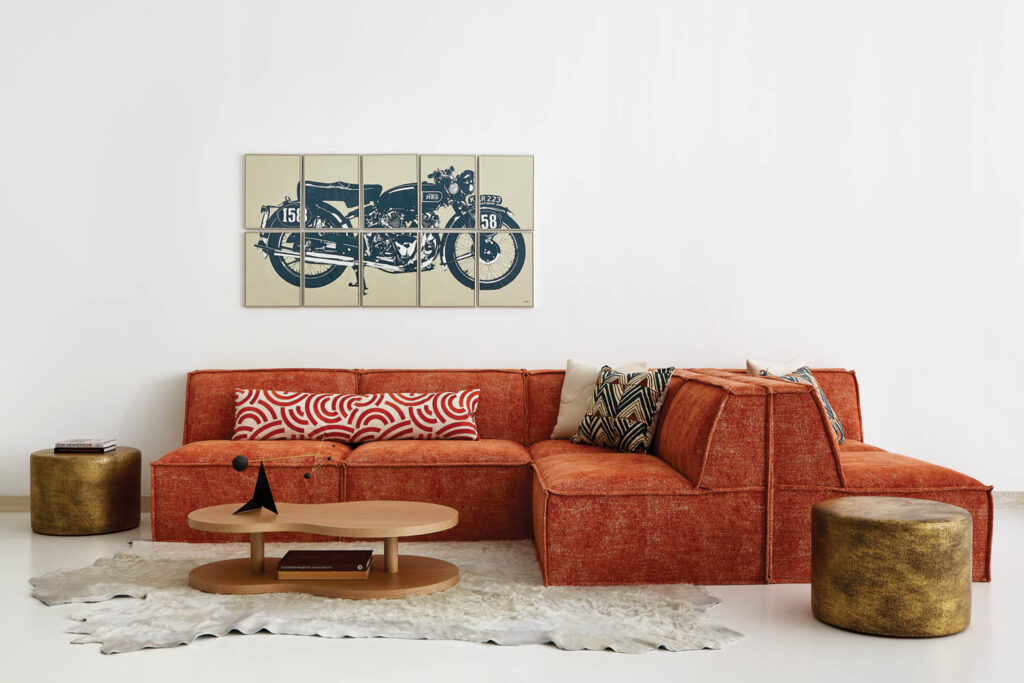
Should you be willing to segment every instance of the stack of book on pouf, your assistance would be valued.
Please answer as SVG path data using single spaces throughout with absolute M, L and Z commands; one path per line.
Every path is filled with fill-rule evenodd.
M 110 452 L 116 449 L 117 444 L 115 439 L 64 439 L 66 440 L 57 441 L 54 448 L 54 453 L 105 453 Z
M 277 579 L 304 580 L 323 580 L 364 579 L 368 578 L 373 556 L 373 550 L 293 550 L 287 552 L 277 565 Z

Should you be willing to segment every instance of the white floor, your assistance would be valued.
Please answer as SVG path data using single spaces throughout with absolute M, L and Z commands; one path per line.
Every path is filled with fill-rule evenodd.
M 810 614 L 808 585 L 738 586 L 710 587 L 724 602 L 711 610 L 711 617 L 748 635 L 745 640 L 725 650 L 624 655 L 607 652 L 564 652 L 549 646 L 504 647 L 454 642 L 344 639 L 340 640 L 262 634 L 203 639 L 186 647 L 103 656 L 95 645 L 69 645 L 72 635 L 63 633 L 71 607 L 45 607 L 30 597 L 27 578 L 56 569 L 82 566 L 111 553 L 128 539 L 148 537 L 148 518 L 134 531 L 104 536 L 61 538 L 31 534 L 27 513 L 0 513 L 0 681 L 14 683 L 41 681 L 147 681 L 301 681 L 305 680 L 526 681 L 560 680 L 615 681 L 646 680 L 743 682 L 850 681 L 1024 681 L 1024 626 L 1020 623 L 1024 599 L 1024 509 L 996 509 L 993 584 L 974 584 L 973 623 L 967 631 L 952 637 L 920 640 L 887 639 L 848 633 L 817 622 Z

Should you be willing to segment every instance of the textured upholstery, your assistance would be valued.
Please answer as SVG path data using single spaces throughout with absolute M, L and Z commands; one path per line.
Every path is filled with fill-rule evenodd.
M 986 488 L 978 481 L 957 471 L 905 456 L 882 451 L 851 451 L 842 453 L 840 460 L 845 476 L 847 487 L 851 489 L 875 489 L 882 488 L 905 489 L 934 488 Z
M 398 441 L 369 443 L 358 446 L 346 459 L 346 500 L 409 500 L 438 503 L 453 507 L 459 511 L 459 525 L 447 531 L 422 537 L 416 540 L 474 540 L 530 538 L 529 494 L 531 477 L 529 452 L 520 442 L 493 439 L 474 441 Z
M 694 489 L 692 483 L 659 458 L 644 454 L 611 452 L 607 453 L 566 453 L 554 455 L 536 461 L 535 470 L 549 492 L 571 496 L 588 495 L 602 495 L 692 493 Z
M 476 416 L 480 439 L 503 439 L 524 443 L 526 437 L 525 379 L 523 370 L 359 370 L 358 393 L 435 392 L 478 388 L 481 392 L 480 403 Z
M 440 533 L 416 537 L 415 541 L 430 540 L 486 540 L 531 538 L 530 507 L 531 467 L 527 462 L 519 465 L 408 465 L 386 466 L 346 465 L 345 474 L 346 500 L 403 500 L 429 502 L 451 506 L 459 511 L 459 522 L 456 527 Z
M 884 451 L 884 449 L 859 441 L 850 439 L 846 439 L 841 446 L 841 453 L 864 451 Z
M 479 441 L 400 441 L 370 442 L 357 446 L 347 458 L 347 464 L 353 466 L 379 466 L 394 467 L 412 465 L 460 466 L 465 465 L 509 465 L 516 466 L 529 465 L 531 461 L 529 453 L 523 445 L 517 442 L 494 439 L 483 439 Z
M 754 491 L 602 495 L 562 495 L 549 490 L 543 477 L 539 475 L 534 489 L 533 510 L 538 557 L 547 585 L 585 585 L 688 582 L 701 584 L 762 583 L 765 573 L 763 493 Z M 548 462 L 564 456 L 551 456 L 540 463 Z
M 527 445 L 548 440 L 557 422 L 562 384 L 565 374 L 563 370 L 528 370 L 525 376 L 526 386 L 527 434 L 526 441 Z
M 188 527 L 187 516 L 190 511 L 212 505 L 247 501 L 252 495 L 258 470 L 257 460 L 268 458 L 319 453 L 321 466 L 309 480 L 302 475 L 311 469 L 315 457 L 298 457 L 265 464 L 276 502 L 312 503 L 337 502 L 343 487 L 344 472 L 342 465 L 350 450 L 347 445 L 309 441 L 264 441 L 236 442 L 217 440 L 188 443 L 151 464 L 152 493 L 151 520 L 153 540 L 160 541 L 226 542 L 231 541 L 248 541 L 248 536 L 197 531 Z M 292 533 L 267 534 L 268 541 L 306 541 L 318 539 L 315 535 Z M 231 467 L 231 460 L 238 454 L 247 456 L 252 463 L 246 471 L 238 472 Z
M 183 443 L 202 440 L 230 439 L 233 435 L 235 412 L 235 389 L 263 389 L 283 391 L 297 391 L 317 393 L 354 393 L 356 389 L 356 376 L 353 370 L 302 369 L 275 369 L 271 370 L 202 370 L 189 373 L 186 390 L 186 407 Z
M 158 540 L 226 541 L 246 538 L 188 530 L 186 514 L 197 507 L 246 500 L 251 494 L 257 468 L 239 474 L 230 468 L 231 457 L 308 453 L 319 447 L 333 459 L 309 481 L 301 477 L 313 460 L 301 457 L 267 466 L 277 500 L 293 502 L 382 499 L 419 500 L 450 505 L 461 512 L 458 527 L 423 539 L 528 538 L 532 531 L 545 581 L 551 584 L 612 584 L 656 582 L 749 583 L 810 580 L 810 508 L 818 500 L 845 495 L 896 495 L 940 500 L 967 508 L 974 518 L 974 580 L 988 580 L 992 523 L 991 487 L 952 470 L 865 444 L 856 376 L 847 370 L 812 370 L 848 433 L 840 447 L 811 388 L 731 370 L 676 370 L 666 393 L 650 455 L 620 453 L 548 438 L 557 417 L 563 371 L 479 370 L 362 370 L 201 371 L 189 374 L 184 445 L 153 463 L 153 535 Z M 353 450 L 342 444 L 297 441 L 231 442 L 234 388 L 267 388 L 334 393 L 482 389 L 478 421 L 483 441 L 398 441 L 363 444 Z M 294 533 L 271 539 L 304 537 Z
M 656 453 L 700 488 L 710 489 L 743 486 L 765 486 L 765 390 L 731 380 L 684 373 L 677 388 L 662 410 L 662 425 L 656 438 Z
M 529 446 L 529 452 L 531 457 L 535 462 L 552 455 L 563 454 L 585 454 L 604 453 L 609 454 L 618 452 L 611 449 L 584 444 L 573 444 L 567 439 L 556 439 L 542 441 L 534 443 Z

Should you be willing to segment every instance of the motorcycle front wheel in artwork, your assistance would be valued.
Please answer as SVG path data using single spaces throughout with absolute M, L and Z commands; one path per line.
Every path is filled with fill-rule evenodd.
M 493 290 L 502 288 L 512 282 L 519 274 L 524 266 L 526 255 L 525 241 L 521 234 L 510 232 L 499 232 L 495 233 L 481 233 L 479 251 L 479 285 L 481 290 Z

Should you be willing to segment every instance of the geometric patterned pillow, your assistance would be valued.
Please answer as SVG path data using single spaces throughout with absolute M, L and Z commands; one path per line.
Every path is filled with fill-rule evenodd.
M 594 394 L 577 432 L 570 440 L 577 444 L 586 444 L 629 452 L 646 453 L 650 446 L 657 419 L 669 382 L 674 371 L 673 367 L 627 374 L 615 371 L 606 365 L 602 367 Z
M 822 389 L 808 367 L 804 366 L 792 373 L 776 378 L 795 383 L 808 385 L 814 387 L 823 405 L 829 421 L 839 444 L 843 443 L 845 439 L 843 426 L 834 411 Z
M 480 396 L 479 388 L 452 392 L 365 394 L 360 395 L 326 394 L 265 390 L 235 389 L 235 440 L 292 440 L 296 439 L 327 440 L 349 443 L 361 443 L 371 441 L 412 439 L 445 440 L 479 440 L 475 418 Z

